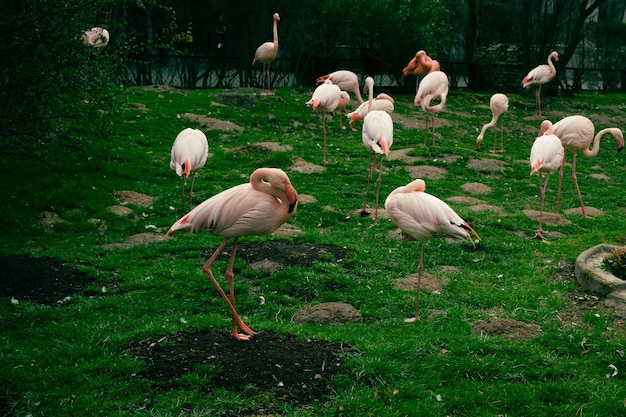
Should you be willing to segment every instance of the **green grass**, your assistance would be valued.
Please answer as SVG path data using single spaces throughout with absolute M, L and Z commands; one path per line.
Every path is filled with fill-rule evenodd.
M 399 241 L 389 234 L 395 227 L 385 219 L 377 226 L 358 216 L 367 177 L 367 157 L 359 132 L 339 131 L 337 116 L 328 125 L 328 163 L 323 173 L 305 174 L 288 170 L 297 157 L 321 165 L 321 125 L 304 103 L 312 96 L 309 89 L 277 89 L 274 97 L 256 97 L 251 90 L 240 91 L 251 98 L 249 107 L 231 105 L 220 95 L 238 91 L 186 91 L 133 88 L 120 93 L 121 118 L 111 121 L 115 135 L 105 142 L 90 143 L 83 153 L 48 162 L 2 154 L 2 253 L 56 257 L 87 272 L 110 290 L 106 297 L 75 296 L 62 307 L 25 302 L 13 306 L 8 298 L 0 302 L 0 396 L 12 407 L 10 416 L 92 415 L 122 416 L 237 415 L 248 401 L 236 393 L 219 390 L 208 396 L 194 388 L 205 383 L 191 374 L 176 392 L 158 393 L 157 388 L 128 377 L 146 365 L 119 352 L 129 342 L 183 330 L 191 326 L 228 330 L 228 311 L 199 269 L 221 239 L 204 233 L 188 238 L 182 233 L 167 241 L 123 249 L 102 249 L 102 245 L 120 242 L 154 224 L 162 234 L 180 215 L 180 181 L 168 167 L 171 146 L 177 133 L 185 127 L 200 127 L 208 135 L 211 157 L 196 179 L 195 203 L 242 182 L 260 165 L 284 168 L 298 192 L 314 196 L 318 201 L 300 205 L 291 223 L 303 232 L 298 238 L 274 237 L 347 247 L 347 258 L 263 275 L 247 270 L 243 260 L 235 263 L 237 277 L 254 276 L 262 291 L 273 296 L 266 309 L 258 309 L 257 299 L 247 295 L 248 280 L 237 280 L 238 309 L 254 327 L 349 343 L 357 352 L 346 356 L 348 373 L 334 378 L 335 395 L 323 405 L 300 409 L 285 405 L 281 412 L 285 416 L 496 416 L 616 416 L 626 412 L 626 365 L 624 320 L 590 302 L 575 304 L 576 299 L 588 299 L 569 276 L 576 257 L 587 248 L 600 243 L 623 245 L 626 240 L 626 155 L 617 152 L 613 137 L 605 136 L 597 158 L 578 157 L 578 177 L 585 204 L 602 210 L 604 215 L 586 219 L 561 212 L 572 224 L 548 227 L 550 244 L 531 239 L 538 223 L 522 214 L 523 209 L 539 210 L 538 179 L 529 175 L 528 157 L 540 123 L 531 117 L 534 95 L 509 95 L 511 107 L 502 119 L 506 127 L 505 154 L 490 155 L 494 132 L 488 130 L 480 153 L 473 148 L 480 126 L 489 121 L 488 94 L 452 91 L 446 109 L 438 115 L 437 147 L 423 146 L 424 114 L 412 105 L 412 96 L 396 94 L 396 113 L 419 121 L 419 129 L 404 128 L 396 122 L 393 149 L 412 148 L 410 155 L 423 159 L 413 165 L 430 165 L 448 170 L 444 180 L 426 180 L 428 192 L 442 199 L 467 194 L 460 186 L 475 181 L 492 187 L 492 194 L 474 196 L 504 211 L 474 211 L 466 204 L 450 204 L 483 238 L 474 248 L 468 243 L 449 243 L 437 238 L 424 246 L 424 271 L 450 279 L 441 294 L 422 293 L 423 320 L 415 325 L 402 322 L 414 309 L 414 293 L 395 289 L 392 281 L 417 272 L 418 244 Z M 596 128 L 626 126 L 625 95 L 586 94 L 571 98 L 545 97 L 544 111 L 554 122 L 569 114 L 584 114 L 596 122 Z M 340 326 L 297 325 L 289 319 L 304 304 L 343 300 L 357 307 L 364 317 L 360 323 Z M 542 333 L 528 341 L 477 335 L 472 330 L 472 321 L 490 317 L 509 318 L 539 325 Z M 121 218 L 106 209 L 116 203 L 113 191 L 131 190 L 158 197 L 150 207 L 134 207 L 131 214 Z M 381 190 L 381 205 L 391 190 L 411 180 L 404 161 L 386 161 Z M 182 117 L 186 112 L 236 123 L 244 132 L 205 129 Z M 293 147 L 291 152 L 234 152 L 230 149 L 262 141 L 273 141 Z M 505 163 L 503 172 L 478 171 L 467 166 L 472 159 L 495 158 Z M 561 209 L 578 207 L 577 195 L 566 167 Z M 43 211 L 55 212 L 66 221 L 46 230 L 38 221 Z M 553 176 L 547 189 L 546 211 L 554 210 L 557 179 Z M 611 362 L 621 371 L 616 378 L 605 378 Z M 459 272 L 440 273 L 442 265 L 456 266 Z M 218 259 L 214 271 L 223 270 L 227 259 Z M 428 317 L 432 310 L 443 310 L 448 314 Z M 591 173 L 603 173 L 608 179 L 592 179 Z M 242 240 L 261 241 L 270 237 L 256 237 Z M 254 399 L 263 406 L 265 396 Z

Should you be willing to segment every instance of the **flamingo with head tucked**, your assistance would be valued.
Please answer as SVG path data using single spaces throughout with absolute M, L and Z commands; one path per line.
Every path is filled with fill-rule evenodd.
M 550 174 L 559 168 L 563 162 L 564 156 L 564 149 L 559 138 L 554 134 L 554 130 L 550 127 L 541 135 L 536 138 L 532 146 L 530 155 L 531 175 L 537 172 L 539 177 L 540 195 L 540 204 L 539 227 L 534 238 L 544 240 L 542 225 L 543 210 L 547 185 Z M 542 185 L 542 174 L 547 175 Z
M 318 77 L 316 81 L 316 86 L 328 80 L 339 87 L 342 91 L 350 92 L 354 94 L 359 104 L 363 103 L 363 99 L 360 92 L 358 76 L 354 72 L 347 70 L 338 70 L 326 75 Z
M 564 118 L 553 125 L 549 120 L 545 120 L 541 123 L 540 134 L 551 131 L 560 139 L 563 146 L 566 151 L 571 150 L 573 155 L 572 162 L 572 178 L 576 188 L 583 217 L 586 217 L 585 209 L 577 180 L 576 171 L 576 161 L 577 151 L 580 150 L 586 157 L 594 157 L 598 154 L 600 146 L 600 140 L 603 135 L 610 134 L 617 140 L 618 148 L 618 152 L 622 150 L 624 146 L 624 141 L 623 132 L 618 128 L 606 128 L 600 131 L 594 136 L 595 129 L 593 123 L 588 118 L 581 115 L 572 115 Z M 558 215 L 562 181 L 565 162 L 564 157 L 559 172 L 559 178 L 556 208 L 556 212 Z M 589 148 L 593 140 L 593 148 Z
M 425 182 L 421 179 L 417 179 L 406 185 L 397 188 L 390 193 L 385 202 L 385 208 L 392 222 L 412 238 L 419 241 L 419 255 L 418 278 L 415 315 L 404 322 L 414 322 L 420 320 L 420 293 L 423 265 L 423 244 L 435 237 L 442 237 L 460 240 L 467 239 L 474 245 L 470 233 L 481 239 L 468 223 L 461 218 L 456 212 L 440 199 L 425 192 Z
M 539 117 L 543 117 L 541 113 L 541 105 L 540 101 L 541 87 L 552 80 L 556 74 L 556 69 L 552 60 L 558 61 L 558 53 L 554 51 L 547 57 L 547 64 L 540 65 L 531 70 L 523 79 L 522 82 L 523 87 L 526 88 L 532 85 L 536 85 L 536 106 L 535 115 Z
M 204 133 L 198 129 L 186 128 L 177 135 L 171 150 L 171 154 L 170 169 L 174 170 L 181 178 L 181 185 L 182 193 L 181 200 L 184 208 L 184 189 L 186 179 L 191 176 L 192 180 L 189 195 L 189 204 L 190 210 L 192 205 L 193 188 L 197 171 L 204 166 L 208 157 L 208 142 Z
M 255 56 L 252 62 L 253 66 L 258 60 L 263 64 L 262 76 L 262 88 L 261 95 L 269 95 L 273 94 L 270 88 L 271 79 L 270 78 L 270 64 L 276 59 L 279 47 L 278 40 L 277 22 L 280 21 L 280 17 L 278 13 L 273 13 L 273 42 L 265 42 L 258 47 L 255 53 Z M 264 89 L 267 81 L 267 90 Z
M 394 110 L 394 99 L 385 93 L 378 94 L 374 100 L 373 93 L 374 81 L 372 77 L 366 77 L 365 84 L 363 90 L 365 94 L 368 94 L 368 100 L 362 103 L 357 109 L 352 112 L 347 114 L 351 129 L 354 130 L 353 125 L 358 121 L 364 119 L 364 118 L 370 110 L 379 110 L 384 111 L 391 115 Z
M 245 236 L 270 234 L 291 218 L 297 208 L 298 194 L 283 170 L 272 168 L 259 168 L 252 173 L 249 182 L 228 189 L 206 200 L 188 213 L 172 225 L 166 236 L 179 229 L 189 229 L 193 232 L 206 231 L 224 238 L 203 267 L 202 270 L 211 281 L 227 305 L 232 315 L 231 336 L 237 340 L 249 340 L 256 332 L 242 322 L 235 308 L 234 279 L 233 266 L 239 237 Z M 214 262 L 230 238 L 235 238 L 225 274 L 229 288 L 229 297 L 223 290 L 213 275 L 211 267 Z M 244 332 L 239 334 L 238 328 Z
M 448 78 L 444 72 L 440 71 L 435 71 L 427 74 L 420 84 L 413 103 L 417 106 L 421 106 L 422 110 L 426 112 L 426 129 L 427 131 L 430 120 L 432 127 L 432 145 L 435 146 L 435 129 L 434 122 L 435 114 L 443 109 L 445 105 L 449 89 Z M 434 106 L 430 106 L 431 100 L 440 98 L 440 103 Z M 426 131 L 423 139 L 426 146 Z

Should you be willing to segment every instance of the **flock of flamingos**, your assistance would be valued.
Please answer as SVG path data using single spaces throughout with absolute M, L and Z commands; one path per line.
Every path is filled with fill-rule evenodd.
M 213 196 L 191 210 L 171 226 L 166 236 L 179 229 L 188 229 L 192 232 L 206 231 L 223 238 L 202 269 L 212 282 L 230 310 L 232 317 L 232 337 L 237 340 L 248 340 L 256 333 L 242 321 L 235 308 L 234 279 L 233 266 L 239 237 L 270 234 L 291 218 L 296 211 L 299 196 L 285 172 L 275 168 L 259 168 L 253 172 L 248 183 L 238 185 Z M 370 77 L 365 80 L 364 93 L 368 94 L 367 102 L 360 96 L 358 76 L 349 70 L 342 70 L 317 78 L 318 85 L 311 98 L 306 104 L 322 114 L 322 127 L 324 138 L 324 162 L 326 162 L 326 140 L 325 115 L 337 111 L 343 111 L 350 100 L 349 92 L 354 93 L 360 105 L 355 111 L 347 114 L 351 130 L 357 121 L 362 120 L 362 142 L 369 152 L 369 174 L 363 209 L 366 210 L 367 196 L 373 173 L 378 172 L 376 195 L 376 212 L 378 208 L 378 194 L 381 180 L 383 155 L 387 155 L 393 143 L 393 123 L 390 115 L 394 109 L 394 100 L 384 93 L 374 97 L 373 90 L 374 80 Z M 425 192 L 425 181 L 417 179 L 392 191 L 386 199 L 384 205 L 390 220 L 407 234 L 419 242 L 419 259 L 417 293 L 415 314 L 404 321 L 413 322 L 420 320 L 419 302 L 423 263 L 423 243 L 434 237 L 443 237 L 474 242 L 472 236 L 481 239 L 470 225 L 441 200 Z M 587 156 L 597 156 L 600 138 L 606 133 L 612 134 L 618 142 L 618 151 L 624 147 L 623 132 L 617 128 L 604 129 L 595 135 L 593 123 L 583 115 L 568 116 L 554 125 L 549 121 L 544 119 L 530 153 L 531 174 L 538 172 L 540 184 L 540 218 L 536 238 L 543 239 L 542 228 L 543 203 L 549 174 L 559 169 L 557 213 L 565 158 L 565 149 L 573 152 L 572 175 L 584 217 L 586 216 L 576 177 L 576 154 L 579 149 Z M 418 83 L 414 104 L 422 108 L 433 130 L 432 141 L 434 146 L 434 115 L 444 108 L 448 91 L 448 77 L 440 68 L 439 62 L 431 58 L 423 51 L 418 51 L 402 72 L 403 76 L 412 75 L 423 78 Z M 190 209 L 196 171 L 204 166 L 208 155 L 208 143 L 205 135 L 199 130 L 188 128 L 179 133 L 172 147 L 170 167 L 181 177 L 182 201 L 185 206 L 184 184 L 186 178 L 192 177 L 189 199 Z M 269 69 L 278 52 L 278 38 L 277 23 L 281 18 L 276 12 L 273 16 L 273 41 L 264 43 L 257 49 L 252 65 L 258 61 L 263 64 L 263 80 L 262 95 L 271 95 Z M 522 81 L 523 87 L 536 86 L 536 115 L 541 118 L 540 94 L 541 86 L 554 78 L 556 73 L 553 61 L 558 61 L 558 52 L 551 52 L 545 65 L 538 65 Z M 225 293 L 213 275 L 211 266 L 231 237 L 234 241 L 225 273 L 228 283 L 229 294 Z M 475 145 L 479 149 L 486 130 L 497 125 L 498 117 L 508 109 L 508 98 L 499 92 L 491 97 L 490 104 L 493 116 L 491 121 L 483 126 Z M 502 138 L 500 150 L 496 149 L 496 138 L 493 151 L 503 151 Z M 588 149 L 593 140 L 593 149 Z M 374 224 L 378 221 L 375 213 Z

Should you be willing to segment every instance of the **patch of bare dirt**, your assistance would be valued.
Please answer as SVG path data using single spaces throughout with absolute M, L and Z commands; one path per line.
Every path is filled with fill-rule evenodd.
M 148 207 L 152 204 L 155 199 L 156 198 L 145 194 L 133 191 L 127 191 L 123 190 L 114 192 L 114 197 L 119 201 L 121 205 L 131 204 L 143 207 Z
M 404 169 L 407 170 L 412 178 L 426 178 L 434 180 L 444 179 L 447 174 L 447 170 L 442 168 L 425 165 L 421 165 L 419 166 L 405 166 Z
M 469 208 L 473 211 L 491 211 L 499 213 L 503 213 L 505 211 L 500 207 L 487 204 L 476 204 L 478 205 L 473 205 Z
M 260 392 L 271 392 L 278 403 L 263 411 L 260 415 L 269 415 L 280 412 L 280 403 L 287 402 L 299 406 L 322 401 L 332 394 L 330 381 L 334 375 L 344 371 L 343 355 L 353 349 L 347 345 L 313 339 L 301 339 L 294 335 L 261 330 L 251 341 L 242 342 L 233 340 L 227 332 L 191 329 L 179 333 L 134 342 L 124 347 L 122 354 L 142 359 L 147 365 L 146 369 L 137 373 L 136 377 L 153 381 L 161 387 L 161 391 L 174 390 L 185 386 L 185 376 L 194 375 L 194 385 L 199 384 L 208 395 L 218 388 L 235 392 L 244 397 L 253 397 Z
M 603 216 L 604 212 L 601 210 L 593 207 L 587 206 L 585 206 L 585 211 L 588 217 L 596 217 Z M 579 207 L 576 207 L 564 210 L 564 213 L 568 215 L 578 215 L 582 216 L 582 209 Z
M 482 200 L 476 198 L 463 196 L 454 196 L 447 199 L 447 201 L 449 201 L 453 203 L 465 204 L 476 205 L 482 204 L 486 204 L 486 202 Z
M 470 183 L 463 184 L 461 188 L 465 191 L 470 193 L 473 194 L 481 195 L 486 194 L 490 194 L 492 191 L 491 187 L 488 186 L 480 183 L 474 182 Z
M 247 108 L 259 103 L 259 100 L 256 95 L 251 94 L 231 93 L 224 93 L 214 96 L 225 104 L 230 106 L 243 108 Z
M 403 148 L 405 149 L 390 150 L 387 158 L 385 159 L 392 160 L 400 160 L 406 163 L 411 164 L 415 162 L 425 160 L 425 157 L 414 157 L 407 154 L 413 151 L 413 148 Z
M 523 322 L 507 318 L 490 318 L 486 319 L 476 320 L 473 324 L 474 333 L 487 336 L 497 336 L 521 340 L 527 340 L 539 335 L 542 331 L 540 327 L 536 324 Z
M 341 302 L 328 302 L 314 305 L 309 305 L 302 308 L 295 313 L 292 320 L 297 323 L 309 323 L 328 324 L 330 325 L 357 322 L 361 320 L 361 314 L 355 307 L 349 304 Z
M 141 233 L 133 235 L 124 240 L 124 242 L 114 243 L 109 244 L 101 245 L 101 247 L 106 249 L 121 248 L 128 248 L 143 244 L 161 241 L 165 239 L 165 236 L 162 234 L 152 233 L 146 232 L 148 233 Z
M 297 172 L 308 174 L 316 173 L 325 171 L 327 169 L 323 166 L 307 162 L 300 158 L 297 158 L 293 165 L 290 168 L 290 170 Z
M 204 128 L 210 130 L 230 131 L 243 132 L 244 128 L 232 122 L 213 118 L 207 116 L 190 113 L 183 113 L 181 116 L 185 118 L 198 123 Z
M 294 150 L 290 145 L 282 144 L 275 142 L 256 142 L 248 145 L 242 146 L 237 147 L 225 150 L 228 152 L 235 152 L 239 153 L 244 152 L 254 152 L 266 154 L 272 154 L 276 152 L 286 152 Z
M 572 222 L 556 213 L 543 211 L 543 223 L 547 225 L 555 226 L 568 225 Z M 539 221 L 540 213 L 539 211 L 526 209 L 527 210 L 523 210 L 523 214 L 530 218 L 534 220 Z
M 421 290 L 431 292 L 441 293 L 444 287 L 448 284 L 449 280 L 448 278 L 444 277 L 439 278 L 426 272 L 423 272 L 421 284 Z M 416 273 L 403 278 L 396 279 L 393 284 L 396 289 L 417 291 L 418 274 Z
M 472 159 L 468 162 L 467 166 L 478 171 L 499 172 L 504 171 L 506 167 L 506 163 L 500 160 L 483 158 L 484 159 Z

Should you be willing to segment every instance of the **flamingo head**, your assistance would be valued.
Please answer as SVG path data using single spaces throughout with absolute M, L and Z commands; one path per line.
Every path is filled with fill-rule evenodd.
M 616 137 L 618 144 L 618 152 L 620 152 L 624 147 L 624 139 L 623 134 L 622 132 L 618 130 Z
M 299 196 L 297 192 L 293 186 L 288 182 L 287 181 L 284 185 L 285 191 L 286 196 L 289 201 L 288 208 L 288 212 L 290 213 L 294 212 L 297 206 Z
M 554 127 L 551 121 L 547 120 L 543 120 L 545 121 L 542 121 L 538 135 L 539 136 L 550 134 L 554 134 Z
M 325 82 L 325 81 L 329 79 L 329 75 L 323 75 L 325 76 L 318 77 L 316 80 L 316 85 L 318 85 Z
M 479 135 L 476 140 L 476 150 L 480 150 L 480 147 L 482 143 L 483 139 L 483 135 Z
M 389 142 L 386 137 L 381 135 L 376 143 L 376 145 L 380 147 L 381 151 L 383 154 L 388 155 L 389 151 Z
M 356 112 L 352 112 L 346 115 L 349 120 L 349 124 L 353 124 L 360 120 L 360 117 L 358 113 Z

